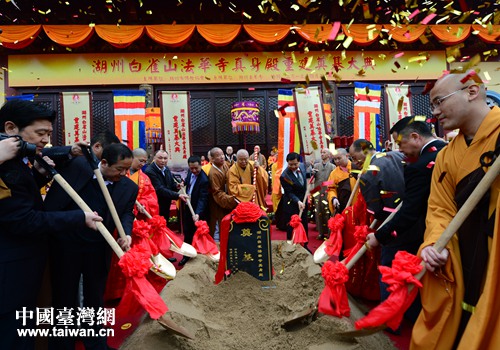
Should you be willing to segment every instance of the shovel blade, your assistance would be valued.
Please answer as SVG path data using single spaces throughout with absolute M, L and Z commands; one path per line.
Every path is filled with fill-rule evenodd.
M 188 330 L 181 326 L 176 324 L 175 322 L 164 315 L 157 320 L 162 327 L 170 333 L 176 335 L 184 337 L 190 339 L 194 339 L 194 337 Z

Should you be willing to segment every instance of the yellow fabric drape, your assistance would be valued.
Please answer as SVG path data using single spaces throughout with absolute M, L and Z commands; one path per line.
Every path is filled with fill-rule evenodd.
M 181 46 L 188 42 L 192 36 L 195 29 L 195 25 L 179 25 L 146 25 L 146 32 L 149 37 L 160 44 L 175 47 Z
M 424 34 L 427 26 L 425 25 L 417 25 L 419 24 L 411 25 L 405 25 L 394 27 L 395 26 L 385 24 L 383 28 L 389 30 L 388 34 L 393 37 L 392 39 L 402 43 L 412 43 L 418 40 L 420 36 Z
M 12 25 L 8 26 L 1 26 L 2 31 L 4 31 L 0 35 L 0 43 L 5 47 L 11 49 L 22 49 L 26 47 L 32 43 L 37 37 L 41 30 L 41 25 Z
M 372 26 L 374 25 L 360 24 L 353 24 L 348 27 L 347 25 L 342 25 L 343 31 L 344 34 L 350 37 L 352 37 L 354 42 L 359 45 L 368 45 L 373 43 L 379 39 L 379 34 L 382 28 L 382 25 L 378 25 Z M 370 36 L 369 32 L 373 32 Z
M 211 24 L 207 25 L 196 25 L 197 30 L 201 36 L 211 44 L 215 46 L 223 46 L 227 45 L 232 42 L 241 31 L 241 25 L 219 24 Z
M 439 39 L 441 43 L 448 45 L 452 45 L 460 43 L 464 41 L 469 37 L 471 30 L 471 25 L 465 24 L 455 24 L 453 25 L 431 25 L 429 26 L 431 30 L 435 37 Z
M 290 25 L 286 25 L 274 24 L 270 25 L 264 24 L 246 24 L 242 26 L 248 34 L 255 40 L 260 43 L 268 45 L 277 43 L 283 40 L 288 34 L 290 30 Z
M 488 26 L 484 27 L 480 25 L 477 25 L 473 24 L 472 26 L 472 30 L 475 31 L 479 31 L 479 32 L 478 36 L 484 41 L 491 44 L 500 44 L 500 25 L 493 25 L 490 27 Z
M 120 48 L 124 48 L 128 46 L 141 37 L 144 31 L 144 26 L 138 25 L 125 25 L 121 26 L 111 25 L 96 25 L 95 28 L 97 35 L 102 39 L 108 42 L 115 47 Z
M 93 28 L 87 25 L 66 25 L 62 26 L 58 25 L 43 25 L 43 29 L 47 36 L 54 42 L 60 45 L 69 47 L 74 48 L 79 47 L 83 45 L 92 37 L 94 30 Z
M 325 42 L 327 41 L 333 26 L 334 26 L 334 22 L 329 24 L 309 24 L 301 26 L 295 30 L 299 33 L 299 35 L 306 40 L 312 43 Z M 339 28 L 335 28 L 337 32 L 331 34 L 334 38 L 337 36 L 338 30 L 341 28 L 337 27 Z

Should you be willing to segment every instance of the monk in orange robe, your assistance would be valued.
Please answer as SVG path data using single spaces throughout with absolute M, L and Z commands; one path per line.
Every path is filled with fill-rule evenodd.
M 267 193 L 268 183 L 268 175 L 264 167 L 249 160 L 249 155 L 247 151 L 242 149 L 237 152 L 237 162 L 229 169 L 228 176 L 228 194 L 233 195 L 239 202 L 249 202 L 253 200 L 255 193 L 255 203 L 258 204 L 265 212 L 267 209 L 265 198 Z M 255 165 L 257 166 L 256 184 L 253 180 Z
M 489 168 L 480 163 L 481 156 L 486 152 L 497 150 L 497 156 L 500 145 L 500 108 L 487 106 L 484 85 L 470 78 L 471 74 L 448 74 L 438 80 L 430 93 L 432 112 L 446 130 L 459 128 L 460 132 L 437 156 L 431 183 L 431 189 L 428 205 L 424 242 L 420 248 L 420 254 L 428 271 L 422 279 L 421 299 L 423 307 L 412 332 L 411 349 L 500 349 L 500 284 L 498 280 L 500 275 L 500 241 L 499 237 L 500 219 L 500 176 L 495 180 L 486 194 L 459 229 L 442 252 L 438 253 L 433 246 Z

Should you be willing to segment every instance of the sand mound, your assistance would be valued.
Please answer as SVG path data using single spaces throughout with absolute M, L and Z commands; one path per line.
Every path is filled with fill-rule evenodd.
M 342 339 L 336 333 L 354 329 L 353 321 L 363 316 L 355 304 L 351 303 L 351 319 L 322 316 L 308 325 L 299 325 L 292 331 L 286 331 L 281 327 L 282 323 L 292 315 L 315 305 L 324 286 L 320 267 L 312 262 L 312 256 L 300 246 L 293 247 L 283 242 L 273 242 L 273 265 L 276 273 L 272 282 L 262 282 L 243 272 L 239 272 L 218 285 L 214 285 L 213 281 L 217 266 L 202 256 L 189 261 L 173 281 L 169 282 L 162 295 L 170 310 L 169 314 L 176 323 L 183 326 L 195 336 L 196 340 L 189 340 L 169 334 L 155 321 L 147 318 L 127 340 L 121 349 L 139 349 L 144 350 L 155 349 L 209 350 L 218 349 L 243 350 L 264 349 L 268 350 L 287 349 L 313 350 L 330 349 L 395 349 L 388 337 L 381 333 L 356 339 Z

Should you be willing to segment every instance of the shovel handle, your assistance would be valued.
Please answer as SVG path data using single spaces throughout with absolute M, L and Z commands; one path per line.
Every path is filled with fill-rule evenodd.
M 356 262 L 361 258 L 367 250 L 367 243 L 365 243 L 356 253 L 350 261 L 346 264 L 346 268 L 349 270 L 353 267 Z M 396 208 L 384 221 L 381 226 L 385 225 L 388 222 L 393 218 L 397 211 L 399 211 L 402 205 L 402 201 Z M 370 226 L 371 230 L 375 227 L 377 223 L 377 219 L 374 219 Z
M 141 212 L 149 219 L 153 218 L 152 217 L 151 215 L 137 199 L 135 202 L 135 203 L 140 212 Z
M 457 231 L 491 186 L 500 173 L 500 156 L 497 156 L 490 168 L 486 173 L 474 190 L 463 205 L 458 211 L 448 225 L 436 242 L 432 247 L 440 254 Z M 420 279 L 426 272 L 425 267 L 419 274 L 415 275 L 417 279 Z M 414 285 L 410 285 L 410 290 Z M 423 261 L 420 265 L 424 266 Z
M 61 175 L 57 173 L 52 177 L 65 191 L 82 210 L 86 212 L 93 212 L 92 210 L 84 201 L 78 194 L 66 181 Z M 111 234 L 107 229 L 102 222 L 96 222 L 97 229 L 102 235 L 120 259 L 124 255 L 123 251 Z
M 121 239 L 126 239 L 126 235 L 122 224 L 108 189 L 106 185 L 102 174 L 91 153 L 90 149 L 86 146 L 82 146 L 81 148 L 84 155 L 87 160 L 93 169 L 95 175 L 108 207 L 120 237 Z
M 311 191 L 310 185 L 314 179 L 315 175 L 316 174 L 312 174 L 309 180 L 306 184 L 306 192 L 303 199 L 302 203 L 306 204 L 307 198 L 308 198 Z M 300 209 L 299 212 L 298 216 L 301 217 L 304 209 Z

